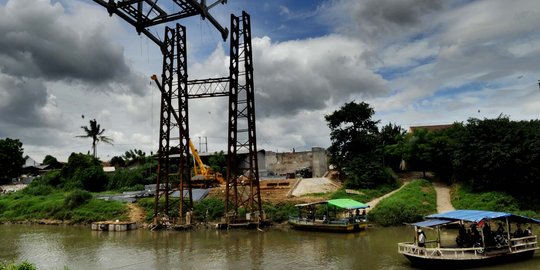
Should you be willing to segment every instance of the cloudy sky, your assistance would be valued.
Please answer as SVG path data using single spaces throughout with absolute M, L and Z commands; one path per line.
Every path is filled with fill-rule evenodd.
M 228 4 L 215 7 L 212 12 L 222 25 L 229 27 L 229 16 L 245 10 L 251 14 L 255 75 L 258 148 L 275 151 L 298 151 L 329 146 L 329 131 L 323 117 L 350 101 L 366 101 L 376 110 L 375 119 L 403 126 L 441 124 L 466 121 L 469 117 L 494 118 L 504 113 L 514 120 L 538 119 L 540 115 L 540 91 L 538 87 L 540 58 L 540 1 L 534 0 L 297 0 L 275 0 L 269 1 L 229 0 Z M 63 161 L 73 152 L 85 153 L 91 150 L 91 139 L 76 138 L 90 119 L 96 119 L 114 141 L 114 145 L 98 144 L 98 156 L 105 161 L 130 149 L 141 149 L 148 153 L 157 151 L 159 127 L 159 91 L 149 80 L 151 74 L 161 74 L 162 55 L 154 44 L 116 16 L 109 17 L 105 9 L 90 0 L 0 0 L 0 137 L 21 139 L 26 154 L 40 162 L 47 153 Z M 191 18 L 180 22 L 188 27 L 189 79 L 225 76 L 228 72 L 228 45 L 209 22 L 198 18 Z M 208 140 L 208 152 L 226 150 L 227 100 L 223 98 L 190 100 L 190 133 L 197 146 L 200 137 Z M 163 37 L 164 25 L 150 29 L 157 37 Z

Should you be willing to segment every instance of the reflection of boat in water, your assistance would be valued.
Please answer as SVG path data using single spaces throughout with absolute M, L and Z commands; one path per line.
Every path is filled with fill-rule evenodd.
M 332 200 L 295 205 L 298 209 L 298 215 L 289 218 L 289 223 L 294 229 L 303 230 L 334 232 L 354 232 L 362 230 L 367 227 L 367 223 L 365 209 L 370 206 L 351 199 L 334 199 Z
M 476 210 L 457 210 L 428 216 L 425 221 L 409 224 L 415 227 L 415 232 L 420 232 L 422 228 L 436 229 L 436 240 L 427 241 L 422 245 L 417 233 L 414 242 L 398 243 L 398 251 L 409 259 L 414 266 L 436 268 L 458 268 L 490 265 L 531 258 L 538 247 L 537 236 L 532 233 L 531 226 L 523 229 L 524 225 L 539 224 L 540 220 L 508 213 Z M 441 228 L 449 230 L 453 227 L 457 227 L 456 237 L 451 239 L 451 242 L 441 240 Z M 499 226 L 495 232 L 490 229 Z

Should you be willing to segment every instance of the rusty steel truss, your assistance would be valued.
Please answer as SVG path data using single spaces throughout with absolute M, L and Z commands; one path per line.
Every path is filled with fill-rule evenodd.
M 155 74 L 152 78 L 161 92 L 160 121 L 158 160 L 158 174 L 156 182 L 156 194 L 154 204 L 154 222 L 158 223 L 161 215 L 170 216 L 176 215 L 171 207 L 170 196 L 173 191 L 180 191 L 180 200 L 177 223 L 184 223 L 184 214 L 193 208 L 189 150 L 189 124 L 188 99 L 229 96 L 227 175 L 225 213 L 228 223 L 246 222 L 239 215 L 241 208 L 250 214 L 248 221 L 259 222 L 262 213 L 257 158 L 253 71 L 250 15 L 243 11 L 241 18 L 231 15 L 230 61 L 229 77 L 214 78 L 188 81 L 187 64 L 186 28 L 178 23 L 174 28 L 166 26 L 163 42 L 151 32 L 151 27 L 188 17 L 199 15 L 204 19 L 208 19 L 217 29 L 225 41 L 228 34 L 227 28 L 223 28 L 207 11 L 218 4 L 225 4 L 227 0 L 219 0 L 207 6 L 206 0 L 172 0 L 168 1 L 150 0 L 132 0 L 116 1 L 92 0 L 107 9 L 111 16 L 115 14 L 136 28 L 137 33 L 145 35 L 159 46 L 163 55 L 161 84 Z M 240 153 L 248 155 L 243 161 L 239 157 Z M 168 13 L 172 4 L 176 12 Z M 167 9 L 163 2 L 169 2 Z

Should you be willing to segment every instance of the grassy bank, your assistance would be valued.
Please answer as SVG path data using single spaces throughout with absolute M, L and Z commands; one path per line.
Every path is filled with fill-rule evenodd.
M 44 219 L 49 220 L 57 220 L 72 224 L 73 223 L 88 223 L 101 220 L 125 220 L 128 218 L 126 205 L 120 202 L 107 201 L 95 199 L 91 193 L 81 190 L 64 191 L 60 190 L 56 190 L 46 186 L 41 186 L 37 185 L 28 187 L 22 191 L 0 197 L 0 222 L 13 222 L 36 221 Z
M 426 215 L 436 212 L 436 193 L 430 181 L 418 179 L 413 181 L 399 191 L 389 197 L 382 200 L 374 209 L 369 212 L 369 220 L 377 224 L 384 226 L 400 225 L 404 223 L 409 223 L 419 221 Z
M 34 265 L 30 263 L 25 261 L 18 264 L 19 263 L 11 262 L 4 262 L 0 261 L 0 270 L 33 270 L 37 269 Z
M 538 206 L 526 205 L 517 198 L 505 193 L 492 191 L 476 193 L 471 191 L 471 189 L 461 185 L 454 185 L 452 189 L 451 196 L 452 205 L 457 209 L 468 209 L 483 210 L 509 212 L 535 218 L 540 218 L 540 214 L 538 211 Z

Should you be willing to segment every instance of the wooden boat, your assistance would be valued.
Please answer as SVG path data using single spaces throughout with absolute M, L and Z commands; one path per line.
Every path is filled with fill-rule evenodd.
M 289 218 L 289 223 L 294 229 L 327 232 L 355 232 L 366 229 L 367 225 L 367 221 L 364 209 L 368 208 L 369 206 L 360 202 L 350 199 L 334 199 L 332 200 L 302 204 L 297 204 L 298 211 L 298 215 Z M 359 212 L 363 209 L 362 213 Z
M 526 259 L 533 257 L 534 253 L 538 248 L 537 236 L 532 233 L 531 226 L 540 224 L 540 220 L 503 212 L 472 210 L 457 210 L 428 216 L 425 221 L 410 224 L 415 228 L 415 242 L 398 243 L 398 251 L 411 261 L 414 266 L 425 268 L 449 268 L 453 269 L 491 265 Z M 418 240 L 418 233 L 424 228 L 436 230 L 436 240 L 426 241 L 424 247 L 419 247 Z M 499 225 L 497 231 L 491 231 L 492 225 Z M 442 229 L 447 239 L 441 240 L 441 231 Z M 521 228 L 525 225 L 529 226 L 524 232 Z

